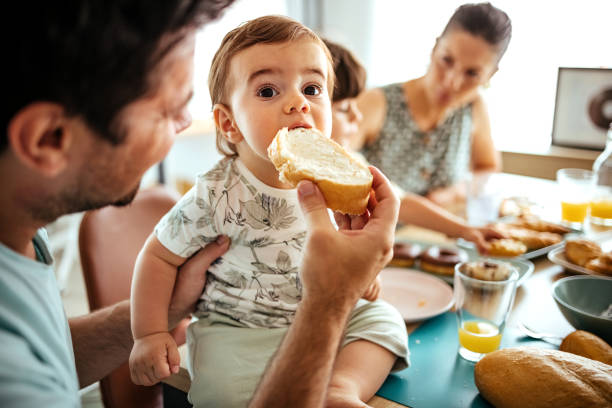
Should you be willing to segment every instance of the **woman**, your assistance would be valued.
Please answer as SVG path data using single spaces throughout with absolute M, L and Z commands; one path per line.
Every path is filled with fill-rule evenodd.
M 363 119 L 362 115 L 356 103 L 358 97 L 365 87 L 366 75 L 365 69 L 349 50 L 340 45 L 328 40 L 324 40 L 333 58 L 336 81 L 332 99 L 332 138 L 347 148 L 350 142 L 354 140 L 359 131 L 359 126 Z M 457 217 L 418 195 L 400 192 L 401 202 L 399 221 L 405 224 L 412 224 L 439 231 L 453 237 L 461 237 L 475 243 L 480 251 L 486 253 L 489 246 L 486 240 L 492 238 L 501 238 L 500 234 L 488 228 L 477 228 L 467 225 L 461 218 Z
M 453 14 L 432 50 L 429 68 L 423 77 L 370 90 L 359 96 L 357 103 L 364 118 L 353 147 L 359 149 L 369 162 L 378 167 L 396 184 L 404 190 L 424 196 L 441 205 L 447 206 L 463 196 L 464 190 L 459 184 L 469 176 L 469 171 L 499 171 L 501 167 L 500 158 L 491 140 L 489 120 L 485 105 L 478 91 L 494 74 L 511 38 L 511 23 L 507 14 L 488 3 L 462 5 Z

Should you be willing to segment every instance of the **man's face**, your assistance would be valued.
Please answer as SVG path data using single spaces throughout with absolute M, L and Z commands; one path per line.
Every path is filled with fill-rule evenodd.
M 188 127 L 191 123 L 191 118 L 187 109 L 187 105 L 193 93 L 192 83 L 193 67 L 194 37 L 189 36 L 167 55 L 156 69 L 153 82 L 157 84 L 151 93 L 126 106 L 119 114 L 119 131 L 124 132 L 126 136 L 123 143 L 114 146 L 92 133 L 82 121 L 74 126 L 81 126 L 87 144 L 81 147 L 82 153 L 81 168 L 74 176 L 78 182 L 69 187 L 65 194 L 67 200 L 71 196 L 72 206 L 81 207 L 68 209 L 75 212 L 110 204 L 123 205 L 131 202 L 137 191 L 142 177 L 146 170 L 165 157 L 173 143 L 175 135 Z

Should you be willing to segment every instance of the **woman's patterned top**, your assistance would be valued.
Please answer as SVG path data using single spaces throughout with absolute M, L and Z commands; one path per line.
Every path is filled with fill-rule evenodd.
M 382 88 L 387 104 L 387 115 L 377 140 L 363 148 L 361 152 L 370 163 L 378 168 L 393 182 L 405 191 L 424 195 L 434 189 L 452 185 L 462 180 L 467 176 L 470 161 L 472 120 L 471 104 L 452 111 L 440 126 L 428 132 L 421 131 L 411 115 L 403 90 L 403 83 L 395 83 Z

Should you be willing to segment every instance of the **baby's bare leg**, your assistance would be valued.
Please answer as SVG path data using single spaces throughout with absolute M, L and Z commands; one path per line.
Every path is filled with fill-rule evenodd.
M 395 355 L 388 350 L 374 343 L 362 339 L 351 343 L 341 349 L 334 366 L 327 397 L 326 406 L 330 408 L 340 407 L 344 408 L 361 407 L 369 407 L 365 402 L 369 401 L 382 384 L 389 373 L 396 359 Z

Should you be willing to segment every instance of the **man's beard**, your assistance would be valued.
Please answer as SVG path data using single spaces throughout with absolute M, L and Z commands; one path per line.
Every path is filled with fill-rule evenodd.
M 140 185 L 137 185 L 134 189 L 125 195 L 117 199 L 110 199 L 106 197 L 85 196 L 82 191 L 66 191 L 54 197 L 49 197 L 39 202 L 39 204 L 32 207 L 32 215 L 37 219 L 42 221 L 46 224 L 54 221 L 61 216 L 73 213 L 98 209 L 111 205 L 119 207 L 126 206 L 132 202 L 138 192 Z

